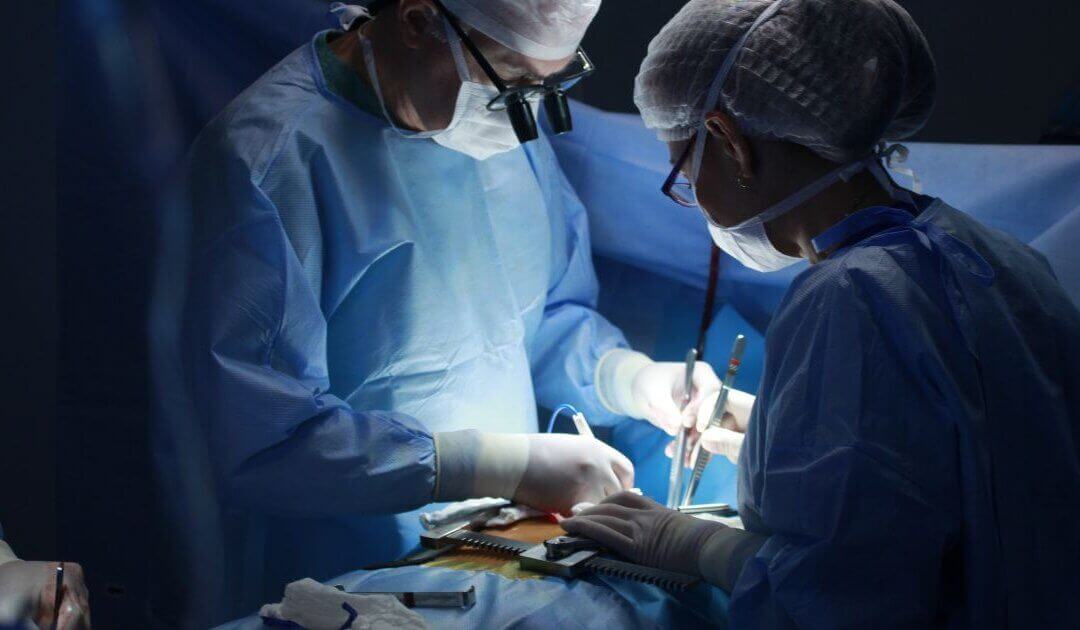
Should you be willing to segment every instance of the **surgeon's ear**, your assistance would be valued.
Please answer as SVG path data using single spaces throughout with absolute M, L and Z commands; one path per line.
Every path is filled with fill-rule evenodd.
M 434 3 L 430 0 L 399 0 L 396 13 L 401 34 L 401 40 L 405 46 L 411 49 L 418 49 L 426 45 L 430 45 L 432 33 L 438 32 L 440 15 Z
M 706 114 L 706 127 L 715 142 L 728 158 L 736 162 L 738 175 L 742 179 L 748 182 L 754 178 L 753 158 L 752 150 L 749 142 L 740 130 L 732 117 L 724 111 L 714 111 Z

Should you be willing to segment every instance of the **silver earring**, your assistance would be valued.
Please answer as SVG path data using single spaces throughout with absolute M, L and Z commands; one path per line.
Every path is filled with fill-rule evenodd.
M 736 177 L 736 183 L 739 189 L 744 190 L 750 190 L 750 183 L 740 175 Z

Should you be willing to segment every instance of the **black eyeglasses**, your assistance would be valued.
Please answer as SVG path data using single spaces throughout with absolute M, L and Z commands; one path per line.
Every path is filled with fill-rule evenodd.
M 499 93 L 487 106 L 492 111 L 506 111 L 519 142 L 523 144 L 538 138 L 538 129 L 530 102 L 543 98 L 545 111 L 553 133 L 559 135 L 572 130 L 572 118 L 565 91 L 579 80 L 595 72 L 595 66 L 580 47 L 566 69 L 538 84 L 510 86 L 501 78 L 461 27 L 456 17 L 445 8 L 440 0 L 435 0 L 435 4 L 444 15 L 457 35 Z
M 673 168 L 661 187 L 661 191 L 675 202 L 684 207 L 696 207 L 698 204 L 694 187 L 694 183 L 689 181 L 682 173 L 682 167 L 693 151 L 697 140 L 695 134 L 690 140 L 674 164 Z

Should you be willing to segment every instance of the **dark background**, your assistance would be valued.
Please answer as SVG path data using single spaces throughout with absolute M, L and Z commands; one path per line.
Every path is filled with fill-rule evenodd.
M 1062 109 L 1070 97 L 1075 134 L 1080 84 L 1080 3 L 1068 0 L 1036 0 L 1028 3 L 997 0 L 898 0 L 923 30 L 938 64 L 938 89 L 935 113 L 918 140 L 966 143 L 1037 143 L 1055 120 L 1068 116 Z M 583 43 L 600 71 L 583 84 L 585 101 L 610 110 L 634 111 L 632 99 L 633 80 L 649 40 L 684 3 L 679 1 L 607 0 Z
M 280 24 L 269 7 L 262 22 L 231 21 L 235 7 L 249 0 L 69 0 L 8 4 L 2 48 L 6 61 L 0 198 L 4 218 L 2 319 L 5 345 L 0 352 L 3 388 L 0 427 L 0 522 L 17 553 L 24 558 L 79 560 L 87 565 L 98 627 L 138 626 L 152 557 L 148 541 L 153 495 L 146 438 L 149 409 L 145 319 L 151 271 L 154 197 L 187 144 L 215 107 L 195 108 L 186 100 L 185 83 L 191 72 L 219 73 L 224 66 L 247 83 L 321 25 Z M 1080 3 L 1070 0 L 1019 3 L 1000 0 L 902 0 L 926 34 L 939 64 L 939 94 L 936 112 L 919 140 L 982 143 L 1076 142 L 1080 59 Z M 632 80 L 649 39 L 683 2 L 670 0 L 607 0 L 584 44 L 602 71 L 582 85 L 582 99 L 609 110 L 632 111 Z M 182 42 L 192 52 L 186 65 L 148 64 L 142 52 L 177 45 L 176 32 L 187 28 L 195 34 Z M 122 70 L 121 79 L 107 76 L 102 60 L 111 56 Z M 297 39 L 265 35 L 275 29 L 294 29 Z M 232 97 L 231 86 L 223 86 L 216 108 Z M 190 26 L 201 22 L 215 27 L 200 32 Z M 89 33 L 98 27 L 116 32 Z

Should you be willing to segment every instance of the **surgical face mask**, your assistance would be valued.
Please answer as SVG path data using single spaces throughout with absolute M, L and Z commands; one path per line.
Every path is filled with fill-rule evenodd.
M 732 227 L 724 228 L 714 223 L 705 210 L 701 208 L 708 224 L 708 229 L 715 244 L 723 251 L 737 260 L 746 267 L 761 272 L 775 271 L 799 262 L 801 258 L 789 256 L 779 251 L 772 243 L 767 234 L 765 227 L 765 221 L 780 215 L 787 210 L 776 212 L 772 209 Z M 700 174 L 700 168 L 705 142 L 705 133 L 703 129 L 697 133 L 692 141 L 697 145 L 692 147 L 691 178 L 691 191 Z M 696 194 L 692 193 L 696 205 L 700 205 L 696 201 Z
M 846 181 L 864 169 L 869 169 L 881 185 L 896 200 L 911 204 L 911 198 L 905 190 L 895 186 L 884 172 L 879 160 L 884 160 L 888 168 L 894 168 L 893 161 L 902 162 L 906 157 L 906 149 L 899 144 L 886 147 L 883 143 L 872 156 L 842 166 L 828 173 L 756 216 L 734 226 L 725 228 L 714 224 L 703 210 L 709 225 L 709 231 L 717 246 L 749 268 L 759 271 L 777 271 L 798 262 L 801 258 L 786 255 L 775 248 L 766 234 L 765 223 L 783 215 L 822 192 L 837 181 Z M 764 10 L 728 52 L 706 96 L 706 103 L 719 105 L 721 91 L 732 67 L 753 31 L 778 11 L 784 0 L 778 0 Z M 703 120 L 694 136 L 694 143 L 689 180 L 692 186 L 698 181 L 705 147 L 706 126 Z M 919 183 L 910 170 L 906 172 L 914 178 L 916 191 Z
M 486 105 L 499 94 L 495 87 L 474 82 L 463 79 L 458 94 L 453 119 L 447 128 L 433 135 L 432 139 L 441 145 L 479 160 L 484 160 L 496 154 L 512 150 L 520 145 L 509 118 L 505 111 L 490 111 Z
M 880 162 L 882 159 L 892 169 L 895 156 L 902 162 L 907 150 L 900 145 L 885 146 L 881 145 L 875 153 L 864 159 L 843 165 L 831 171 L 759 214 L 734 226 L 726 228 L 715 225 L 707 215 L 709 232 L 717 246 L 749 268 L 763 272 L 780 270 L 797 262 L 802 258 L 789 256 L 777 250 L 768 237 L 765 227 L 766 223 L 783 215 L 818 195 L 838 181 L 848 181 L 859 172 L 868 169 L 893 199 L 912 205 L 912 198 L 906 191 L 894 185 L 886 174 Z
M 471 81 L 469 72 L 458 36 L 444 18 L 443 22 L 461 84 L 456 99 L 454 113 L 448 126 L 441 130 L 425 132 L 407 132 L 396 127 L 386 108 L 379 85 L 374 60 L 374 55 L 370 41 L 361 35 L 367 69 L 380 104 L 388 121 L 401 136 L 411 138 L 430 138 L 441 145 L 469 156 L 477 160 L 484 160 L 496 154 L 512 150 L 520 145 L 506 112 L 489 110 L 487 106 L 499 93 L 496 87 Z
M 764 272 L 780 270 L 801 260 L 801 258 L 789 256 L 776 249 L 767 236 L 763 222 L 757 222 L 738 229 L 724 229 L 709 223 L 708 228 L 713 240 L 719 248 L 736 259 L 745 266 L 756 271 Z

